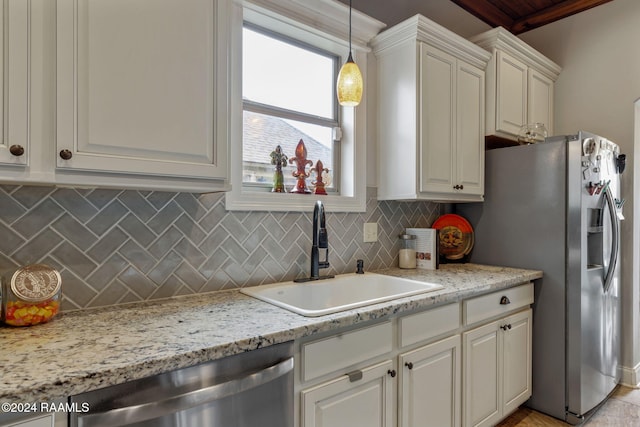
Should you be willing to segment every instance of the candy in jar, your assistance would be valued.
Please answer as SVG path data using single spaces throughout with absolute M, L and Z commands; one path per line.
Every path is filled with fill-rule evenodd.
M 1 319 L 5 324 L 15 326 L 28 326 L 48 322 L 59 312 L 61 295 L 61 277 L 58 271 L 46 264 L 34 264 L 20 268 L 9 277 L 8 275 L 2 278 L 2 306 Z

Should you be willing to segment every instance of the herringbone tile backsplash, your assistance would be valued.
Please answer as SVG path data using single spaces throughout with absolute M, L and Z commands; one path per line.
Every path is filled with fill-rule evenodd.
M 271 283 L 308 275 L 312 225 L 309 213 L 283 212 L 231 212 L 225 210 L 223 194 L 202 194 L 22 186 L 0 186 L 0 271 L 9 272 L 22 265 L 43 262 L 60 270 L 63 280 L 63 309 L 72 310 Z M 429 227 L 440 213 L 440 205 L 426 202 L 377 202 L 375 188 L 369 188 L 366 213 L 327 213 L 330 272 L 336 274 L 355 271 L 356 259 L 365 259 L 365 269 L 377 269 L 397 265 L 398 235 L 407 227 Z M 363 243 L 362 229 L 365 222 L 378 222 L 378 243 Z

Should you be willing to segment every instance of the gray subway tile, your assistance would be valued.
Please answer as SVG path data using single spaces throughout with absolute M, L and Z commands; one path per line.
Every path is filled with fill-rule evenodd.
M 149 252 L 157 259 L 163 257 L 168 251 L 172 249 L 175 244 L 183 238 L 183 234 L 176 228 L 172 226 L 159 236 L 153 244 L 149 248 Z
M 85 251 L 92 246 L 97 239 L 95 235 L 81 223 L 69 214 L 66 213 L 52 223 L 51 227 L 59 233 L 65 239 L 71 242 L 83 251 Z
M 117 199 L 144 222 L 149 221 L 156 213 L 156 209 L 137 191 L 130 190 L 122 192 Z
M 86 252 L 88 256 L 98 264 L 103 262 L 110 256 L 130 237 L 118 228 L 115 228 L 105 234 Z
M 0 191 L 0 204 L 2 215 L 0 218 L 0 222 L 3 222 L 7 224 L 11 224 L 25 213 L 27 209 L 19 203 L 12 197 L 4 191 Z
M 15 230 L 27 239 L 32 237 L 48 225 L 63 213 L 63 210 L 55 203 L 49 199 L 46 199 L 31 209 L 23 216 L 19 220 L 15 221 L 12 227 Z
M 155 265 L 156 261 L 149 253 L 149 252 L 132 240 L 127 240 L 118 250 L 119 254 L 130 263 L 143 272 L 147 272 Z
M 127 288 L 143 299 L 147 298 L 155 292 L 157 288 L 142 272 L 132 267 L 129 267 L 122 272 L 118 277 L 119 280 L 127 286 Z
M 59 188 L 50 196 L 54 200 L 68 212 L 80 221 L 84 223 L 88 221 L 98 213 L 98 209 L 86 200 L 83 196 L 73 189 L 65 188 Z
M 158 235 L 148 228 L 146 224 L 141 221 L 133 214 L 129 213 L 119 221 L 118 226 L 128 233 L 134 240 L 144 247 L 148 247 L 156 238 Z
M 103 209 L 91 220 L 85 225 L 99 236 L 106 232 L 111 228 L 124 216 L 129 212 L 126 207 L 117 200 L 115 200 Z
M 80 277 L 85 278 L 96 268 L 96 264 L 83 253 L 68 242 L 63 242 L 55 248 L 50 254 L 60 263 Z
M 183 212 L 177 204 L 173 202 L 170 202 L 160 210 L 147 222 L 147 226 L 152 229 L 155 233 L 159 234 L 170 226 Z
M 21 204 L 29 209 L 33 207 L 49 196 L 53 192 L 55 191 L 55 187 L 45 186 L 24 186 L 20 187 L 11 193 L 11 196 Z
M 51 251 L 64 240 L 59 235 L 47 227 L 28 241 L 14 253 L 13 252 L 12 258 L 22 265 L 30 264 L 35 262 L 39 262 L 48 255 L 50 251 Z

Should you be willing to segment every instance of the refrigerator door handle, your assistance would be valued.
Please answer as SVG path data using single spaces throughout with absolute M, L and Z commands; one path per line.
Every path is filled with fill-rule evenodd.
M 620 223 L 618 218 L 614 201 L 610 186 L 605 189 L 605 196 L 611 218 L 612 232 L 612 245 L 609 266 L 605 276 L 603 285 L 605 294 L 608 292 L 612 284 L 619 253 L 619 243 Z

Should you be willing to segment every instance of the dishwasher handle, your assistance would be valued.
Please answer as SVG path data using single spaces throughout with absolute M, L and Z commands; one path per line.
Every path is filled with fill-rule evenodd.
M 101 412 L 78 415 L 78 427 L 88 426 L 95 427 L 117 427 L 145 421 L 205 404 L 236 394 L 243 392 L 270 382 L 292 371 L 294 366 L 293 356 L 269 367 L 235 379 L 167 398 L 161 401 L 145 403 Z

